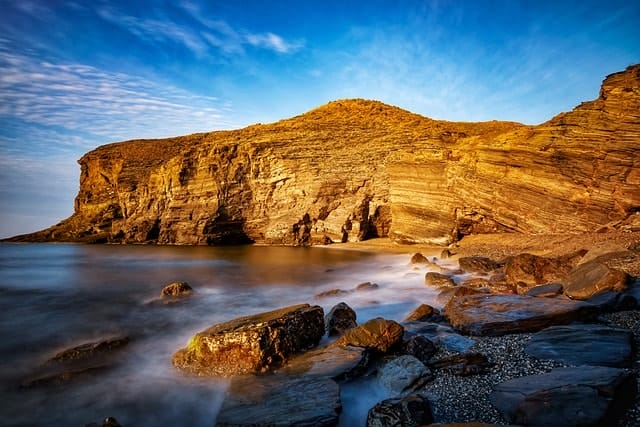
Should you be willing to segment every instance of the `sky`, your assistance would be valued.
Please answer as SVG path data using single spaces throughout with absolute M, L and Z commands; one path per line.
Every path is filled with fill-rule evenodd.
M 101 144 L 137 138 L 157 138 L 267 123 L 294 116 L 336 99 L 351 98 L 376 99 L 432 118 L 458 121 L 511 120 L 535 125 L 597 96 L 603 77 L 640 61 L 640 1 L 503 0 L 289 1 L 211 0 L 207 1 L 95 0 L 0 0 L 0 238 L 45 228 L 71 215 L 79 181 L 79 157 Z

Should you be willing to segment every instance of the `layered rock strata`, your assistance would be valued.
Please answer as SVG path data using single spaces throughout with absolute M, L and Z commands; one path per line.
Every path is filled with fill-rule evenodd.
M 357 240 L 384 235 L 403 242 L 447 243 L 468 234 L 489 232 L 568 233 L 640 227 L 640 113 L 640 63 L 605 78 L 598 97 L 535 127 L 503 122 L 461 123 L 432 120 L 376 101 L 354 100 L 336 101 L 296 117 L 267 125 L 254 125 L 240 130 L 205 133 L 169 139 L 129 141 L 100 147 L 81 157 L 80 187 L 73 216 L 44 231 L 14 239 L 32 241 L 75 241 L 178 244 L 233 244 L 251 242 L 300 245 Z

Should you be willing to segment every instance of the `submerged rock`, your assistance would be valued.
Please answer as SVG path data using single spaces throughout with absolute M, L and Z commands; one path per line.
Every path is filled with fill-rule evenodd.
M 422 395 L 415 393 L 402 398 L 394 398 L 385 400 L 377 404 L 369 410 L 366 423 L 366 427 L 416 427 L 426 425 L 433 422 L 433 417 L 428 399 Z
M 396 322 L 378 317 L 370 320 L 363 324 L 347 331 L 334 343 L 337 345 L 363 347 L 385 353 L 392 349 L 401 345 L 404 332 L 404 328 Z
M 189 295 L 194 290 L 187 282 L 181 281 L 176 281 L 178 282 L 173 282 L 167 285 L 162 289 L 161 293 L 161 297 L 180 297 Z
M 637 392 L 637 382 L 634 374 L 625 370 L 606 367 L 577 367 L 573 368 L 557 368 L 546 374 L 521 377 L 498 384 L 490 396 L 490 400 L 508 422 L 530 426 L 593 426 L 616 425 L 617 421 L 633 403 Z
M 525 353 L 540 359 L 549 359 L 559 361 L 571 365 L 592 365 L 622 368 L 630 366 L 632 361 L 633 345 L 633 335 L 630 330 L 593 324 L 578 324 L 563 326 L 554 326 L 543 330 L 534 335 L 525 349 Z
M 456 284 L 453 279 L 446 275 L 439 273 L 433 272 L 429 272 L 425 274 L 425 284 L 428 286 L 442 287 L 455 286 Z
M 228 375 L 263 372 L 280 367 L 291 355 L 317 345 L 324 333 L 324 319 L 322 307 L 301 304 L 263 313 L 239 318 L 215 325 L 193 336 L 187 346 L 174 354 L 173 363 L 176 367 L 198 375 Z
M 577 320 L 584 320 L 592 318 L 597 313 L 597 308 L 584 302 L 561 299 L 550 299 L 506 294 L 504 295 L 471 295 L 454 298 L 449 301 L 444 310 L 445 315 L 456 329 L 470 335 L 499 335 L 522 332 L 535 332 L 550 326 L 570 323 Z
M 91 359 L 101 358 L 120 350 L 129 344 L 130 338 L 125 336 L 105 339 L 86 343 L 61 351 L 55 355 L 44 364 L 49 365 L 56 363 L 66 363 L 78 361 L 83 361 Z
M 337 383 L 331 379 L 319 377 L 293 377 L 280 375 L 270 376 L 248 377 L 244 376 L 233 378 L 225 399 L 222 404 L 215 423 L 215 427 L 255 427 L 259 426 L 298 427 L 332 427 L 337 425 L 342 407 L 340 399 L 340 391 Z

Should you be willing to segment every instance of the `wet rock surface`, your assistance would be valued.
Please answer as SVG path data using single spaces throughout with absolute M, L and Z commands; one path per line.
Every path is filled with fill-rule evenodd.
M 356 312 L 344 302 L 341 302 L 334 306 L 325 317 L 325 326 L 328 337 L 329 336 L 341 335 L 347 330 L 357 326 L 356 319 Z
M 385 400 L 377 404 L 368 412 L 366 424 L 367 427 L 390 427 L 419 426 L 430 424 L 433 420 L 429 402 L 425 397 L 419 394 L 412 394 L 402 398 L 393 398 Z
M 320 377 L 297 377 L 277 375 L 260 377 L 258 381 L 252 377 L 236 377 L 231 380 L 230 386 L 215 423 L 216 427 L 241 427 L 272 426 L 331 427 L 337 425 L 341 408 L 339 385 L 331 379 Z
M 470 295 L 451 299 L 444 309 L 445 314 L 454 328 L 464 333 L 472 335 L 500 335 L 512 333 L 537 331 L 553 325 L 570 323 L 574 321 L 592 319 L 596 313 L 596 308 L 584 302 L 559 299 L 552 299 L 530 297 L 518 295 Z
M 378 381 L 394 396 L 403 396 L 408 394 L 425 385 L 428 381 L 432 379 L 432 373 L 423 363 L 415 357 L 410 355 L 405 355 L 395 358 L 387 362 L 378 370 Z
M 392 320 L 388 320 L 381 318 L 375 318 L 361 325 L 347 331 L 334 343 L 337 345 L 362 347 L 384 353 L 401 345 L 404 332 L 404 328 L 398 323 Z
M 193 336 L 189 342 L 187 347 L 176 352 L 173 357 L 174 366 L 197 375 L 229 375 L 264 372 L 282 366 L 291 355 L 316 346 L 325 332 L 324 315 L 321 307 L 302 304 L 255 315 L 243 317 L 215 325 Z
M 161 297 L 182 297 L 192 294 L 193 289 L 187 282 L 181 281 L 176 281 L 178 282 L 173 282 L 167 285 L 162 289 L 161 293 Z
M 618 421 L 633 402 L 637 393 L 637 382 L 634 375 L 625 370 L 603 367 L 557 368 L 545 374 L 518 378 L 498 384 L 490 397 L 491 401 L 509 422 L 532 426 L 590 426 L 613 425 Z
M 425 283 L 427 286 L 442 287 L 455 286 L 456 284 L 452 278 L 444 274 L 433 272 L 429 272 L 425 274 Z
M 525 349 L 526 353 L 540 359 L 551 359 L 571 365 L 590 365 L 623 368 L 631 367 L 633 351 L 633 333 L 627 329 L 615 328 L 593 324 L 577 324 L 564 326 L 553 326 L 535 334 Z

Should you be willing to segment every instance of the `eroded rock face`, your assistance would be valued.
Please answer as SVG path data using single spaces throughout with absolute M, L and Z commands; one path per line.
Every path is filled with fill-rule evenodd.
M 193 336 L 187 346 L 174 354 L 173 363 L 176 367 L 198 375 L 216 375 L 225 376 L 237 374 L 258 373 L 280 367 L 291 355 L 317 345 L 324 333 L 324 319 L 322 307 L 302 304 L 255 315 L 243 317 L 213 326 Z
M 500 335 L 511 333 L 538 331 L 549 326 L 565 324 L 575 321 L 589 319 L 593 317 L 598 309 L 584 302 L 559 299 L 540 298 L 517 295 L 468 295 L 451 299 L 445 307 L 444 312 L 454 328 L 470 335 Z
M 640 163 L 636 152 L 640 130 L 640 64 L 605 78 L 599 97 L 536 127 L 504 122 L 461 123 L 432 120 L 382 103 L 362 100 L 335 101 L 299 116 L 267 125 L 254 125 L 240 130 L 205 133 L 161 140 L 141 140 L 101 146 L 80 158 L 81 178 L 73 216 L 42 232 L 16 238 L 30 241 L 69 240 L 73 241 L 181 244 L 233 244 L 255 242 L 300 245 L 358 240 L 383 235 L 404 242 L 446 243 L 468 234 L 491 232 L 557 233 L 595 231 L 601 228 L 625 228 L 640 208 Z

